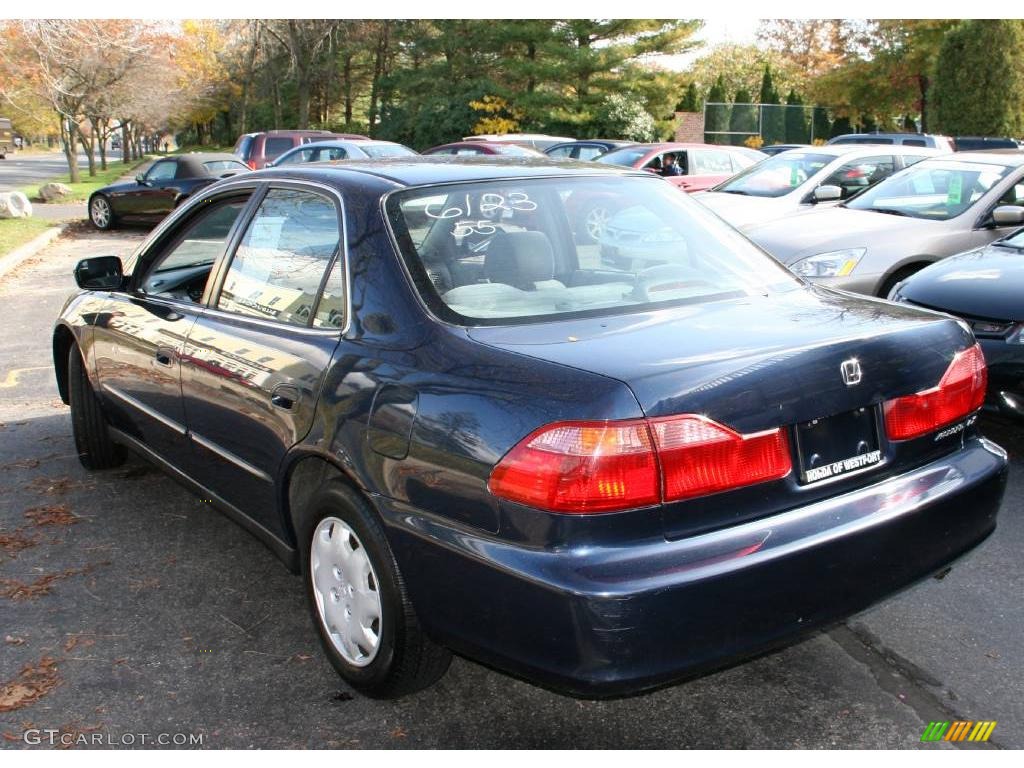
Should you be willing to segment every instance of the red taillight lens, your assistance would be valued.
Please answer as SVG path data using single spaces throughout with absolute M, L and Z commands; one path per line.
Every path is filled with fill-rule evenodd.
M 247 162 L 247 164 L 251 170 L 257 170 L 256 163 L 255 161 L 251 160 Z
M 552 424 L 529 435 L 500 461 L 492 473 L 489 488 L 496 496 L 550 511 L 581 514 L 622 510 L 688 498 L 784 477 L 791 471 L 791 458 L 783 429 L 744 436 L 701 416 L 685 415 L 660 419 L 611 422 L 572 422 Z
M 781 428 L 749 435 L 744 435 L 695 414 L 655 420 L 651 424 L 664 478 L 664 501 L 671 501 L 689 498 L 784 477 L 791 471 L 791 459 L 785 434 Z
M 987 384 L 987 369 L 980 346 L 976 344 L 970 348 L 957 353 L 937 386 L 915 394 L 887 401 L 884 406 L 887 436 L 892 440 L 905 440 L 925 435 L 959 419 L 980 408 L 984 401 Z
M 638 420 L 625 422 L 570 422 L 553 424 L 530 435 L 509 452 L 494 469 L 489 484 L 491 492 L 500 497 L 547 510 L 577 514 L 626 509 L 659 503 L 660 487 L 657 461 L 646 422 Z

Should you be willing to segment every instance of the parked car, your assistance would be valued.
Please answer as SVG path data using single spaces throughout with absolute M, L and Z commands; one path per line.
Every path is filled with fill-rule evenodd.
M 889 300 L 954 314 L 968 322 L 983 351 L 988 370 L 988 393 L 985 405 L 987 410 L 1019 422 L 1024 420 L 1024 230 L 1017 231 L 984 247 L 953 256 L 923 269 L 895 286 Z
M 662 175 L 673 184 L 686 191 L 693 192 L 710 188 L 766 157 L 763 153 L 743 147 L 711 145 L 692 143 L 657 143 L 653 144 L 636 144 L 609 152 L 594 159 L 599 163 L 642 169 Z M 675 159 L 677 171 L 669 172 L 666 160 L 670 156 Z
M 542 151 L 555 144 L 573 141 L 570 137 L 553 136 L 544 134 L 513 133 L 495 134 L 478 135 L 463 137 L 462 141 L 476 141 L 510 143 L 531 148 Z
M 914 147 L 891 147 L 868 145 L 834 145 L 786 151 L 762 161 L 704 192 L 697 193 L 698 200 L 738 229 L 744 229 L 819 205 L 830 205 L 849 198 L 897 171 L 924 159 L 941 153 L 937 150 Z
M 234 155 L 225 153 L 193 153 L 156 160 L 145 173 L 138 174 L 134 181 L 116 183 L 99 189 L 90 196 L 88 203 L 89 220 L 97 229 L 112 229 L 121 221 L 158 221 L 196 192 L 220 179 L 248 172 L 249 168 Z
M 1001 150 L 1006 149 L 1016 151 L 1021 149 L 1020 144 L 1014 139 L 1006 137 L 989 137 L 957 136 L 953 140 L 956 151 L 968 151 Z
M 423 151 L 422 155 L 463 156 L 483 156 L 504 155 L 525 158 L 546 157 L 543 153 L 538 150 L 516 144 L 493 141 L 481 141 L 456 142 L 437 146 Z
M 918 133 L 892 133 L 873 132 L 869 133 L 858 133 L 844 134 L 830 139 L 826 145 L 843 144 L 896 144 L 901 145 L 933 148 L 948 152 L 954 151 L 953 141 L 948 137 L 944 136 Z
M 253 170 L 263 169 L 268 162 L 272 161 L 286 152 L 302 144 L 333 139 L 348 140 L 368 139 L 369 137 L 357 134 L 338 134 L 322 130 L 272 130 L 272 131 L 243 134 L 237 141 L 232 151 Z
M 838 206 L 807 211 L 746 229 L 746 235 L 798 274 L 833 287 L 885 297 L 897 283 L 931 263 L 959 252 L 988 244 L 1024 222 L 1024 157 L 1019 153 L 960 153 L 955 156 L 929 158 L 893 175 Z
M 812 147 L 812 145 L 804 144 L 773 144 L 775 145 L 761 146 L 758 150 L 766 155 L 771 156 L 793 149 L 808 149 Z
M 266 167 L 273 167 L 323 161 L 415 156 L 415 151 L 399 143 L 370 140 L 352 140 L 348 141 L 330 140 L 310 143 L 296 147 L 268 163 Z
M 0 160 L 5 159 L 7 154 L 12 153 L 15 147 L 13 127 L 10 118 L 0 118 Z
M 613 150 L 633 144 L 635 142 L 612 140 L 594 139 L 572 141 L 554 144 L 543 151 L 546 155 L 555 159 L 562 159 L 593 160 L 600 155 Z
M 450 649 L 558 690 L 589 696 L 640 691 L 772 647 L 841 618 L 939 570 L 992 533 L 1006 480 L 1006 453 L 980 436 L 973 417 L 984 396 L 985 365 L 969 329 L 950 317 L 809 287 L 694 201 L 647 173 L 502 158 L 468 163 L 415 159 L 277 168 L 217 183 L 172 213 L 124 265 L 112 256 L 84 259 L 74 270 L 80 289 L 61 311 L 53 336 L 54 365 L 81 461 L 92 470 L 118 465 L 124 446 L 142 454 L 260 537 L 303 578 L 313 620 L 328 658 L 349 685 L 374 696 L 395 696 L 429 685 L 446 671 Z M 597 244 L 574 245 L 564 205 L 575 196 L 614 194 L 658 220 L 658 238 L 674 241 L 669 262 L 636 272 L 608 270 L 600 261 Z

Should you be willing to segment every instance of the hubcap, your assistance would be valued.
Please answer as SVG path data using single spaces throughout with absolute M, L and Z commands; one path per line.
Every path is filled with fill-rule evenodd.
M 606 208 L 597 207 L 590 210 L 587 214 L 585 221 L 586 230 L 589 236 L 597 241 L 604 233 L 609 215 Z
M 93 221 L 98 227 L 104 227 L 109 223 L 110 215 L 110 210 L 109 205 L 104 198 L 97 198 L 92 201 L 91 208 L 91 213 Z
M 319 523 L 312 538 L 310 564 L 313 588 L 319 619 L 335 648 L 347 662 L 360 667 L 370 664 L 376 656 L 380 642 L 382 610 L 378 579 L 364 547 L 352 529 L 343 520 L 328 516 Z

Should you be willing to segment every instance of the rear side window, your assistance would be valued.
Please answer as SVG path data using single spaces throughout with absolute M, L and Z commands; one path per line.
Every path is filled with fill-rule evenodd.
M 691 160 L 690 174 L 731 174 L 733 170 L 730 154 L 724 151 L 710 150 L 690 152 Z
M 233 150 L 233 154 L 239 156 L 243 161 L 247 161 L 250 157 L 253 144 L 253 137 L 248 135 L 240 137 Z
M 588 145 L 579 147 L 577 155 L 578 159 L 588 161 L 593 159 L 604 153 L 604 148 L 600 146 Z
M 291 149 L 294 141 L 290 138 L 276 137 L 269 137 L 265 139 L 264 155 L 266 159 L 273 159 Z
M 548 156 L 554 158 L 568 158 L 572 154 L 573 148 L 572 146 L 565 146 L 552 149 L 547 152 Z
M 330 200 L 316 193 L 287 189 L 274 189 L 267 194 L 253 217 L 233 258 L 216 305 L 224 311 L 297 325 L 308 325 L 311 321 L 326 271 L 338 249 L 340 233 L 336 208 Z M 319 324 L 333 325 L 329 311 Z

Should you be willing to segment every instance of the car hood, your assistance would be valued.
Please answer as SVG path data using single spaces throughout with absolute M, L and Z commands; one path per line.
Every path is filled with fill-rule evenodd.
M 914 303 L 955 314 L 998 320 L 1024 321 L 1024 252 L 1004 247 L 991 246 L 957 255 L 934 264 L 917 273 L 903 283 L 899 291 L 900 296 Z
M 798 210 L 799 203 L 790 198 L 789 194 L 776 198 L 708 191 L 693 195 L 695 199 L 710 209 L 734 227 L 744 229 L 769 221 L 788 212 Z
M 802 212 L 771 222 L 751 227 L 744 232 L 747 236 L 782 262 L 789 265 L 806 256 L 848 248 L 868 247 L 873 251 L 892 251 L 895 256 L 928 251 L 924 243 L 935 237 L 942 237 L 949 223 L 839 207 L 833 207 Z
M 870 298 L 803 286 L 782 293 L 630 314 L 520 325 L 469 328 L 471 338 L 500 348 L 608 376 L 629 386 L 646 415 L 654 417 L 679 413 L 700 413 L 746 433 L 848 411 L 936 385 L 955 351 L 973 342 L 968 332 L 952 318 Z M 858 386 L 845 386 L 839 373 L 843 361 L 858 358 L 865 376 Z

